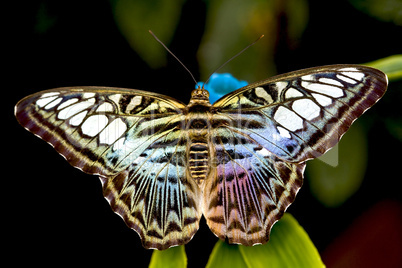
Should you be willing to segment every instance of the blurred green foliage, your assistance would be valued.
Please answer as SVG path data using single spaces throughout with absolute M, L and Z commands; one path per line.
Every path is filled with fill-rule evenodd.
M 116 23 L 120 30 L 131 46 L 140 56 L 144 61 L 148 63 L 151 67 L 156 68 L 163 66 L 166 62 L 166 50 L 161 45 L 151 38 L 148 31 L 151 30 L 167 45 L 169 45 L 179 21 L 182 7 L 184 0 L 149 0 L 145 1 L 129 0 L 111 0 L 111 2 Z
M 367 13 L 372 16 L 384 21 L 392 22 L 398 25 L 402 25 L 402 1 L 398 0 L 349 0 L 353 5 L 360 10 Z
M 247 57 L 240 57 L 236 59 L 236 64 L 231 64 L 226 67 L 226 71 L 232 73 L 235 77 L 251 81 L 255 81 L 259 78 L 275 74 L 276 70 L 273 61 L 274 48 L 275 40 L 277 39 L 280 20 L 279 17 L 284 14 L 288 14 L 288 26 L 291 38 L 296 42 L 297 38 L 301 35 L 306 25 L 308 16 L 308 10 L 306 1 L 302 0 L 280 1 L 271 0 L 267 1 L 257 0 L 250 1 L 234 0 L 222 0 L 218 1 L 209 1 L 206 25 L 206 29 L 199 50 L 198 55 L 201 77 L 207 77 L 212 71 L 211 66 L 216 68 L 262 34 L 266 36 L 259 42 L 263 44 L 251 47 L 247 52 Z M 247 72 L 243 72 L 246 65 L 247 67 Z
M 240 0 L 220 0 L 216 1 L 206 1 L 208 11 L 206 21 L 205 30 L 198 53 L 198 60 L 200 68 L 201 77 L 207 77 L 216 68 L 264 33 L 265 38 L 260 41 L 262 45 L 254 46 L 247 51 L 249 57 L 236 59 L 237 64 L 227 65 L 227 71 L 239 78 L 254 81 L 258 78 L 265 77 L 277 73 L 273 61 L 274 47 L 280 27 L 280 17 L 286 14 L 288 33 L 291 42 L 296 43 L 306 27 L 308 19 L 308 6 L 306 0 L 291 0 L 287 1 L 265 0 L 244 1 Z M 154 40 L 149 37 L 148 30 L 152 30 L 167 46 L 171 42 L 179 20 L 184 0 L 159 0 L 147 1 L 125 0 L 111 0 L 114 16 L 118 27 L 133 49 L 153 68 L 159 68 L 166 63 L 166 51 Z M 244 64 L 247 64 L 248 71 L 244 72 Z M 194 14 L 194 19 L 197 19 L 197 14 Z

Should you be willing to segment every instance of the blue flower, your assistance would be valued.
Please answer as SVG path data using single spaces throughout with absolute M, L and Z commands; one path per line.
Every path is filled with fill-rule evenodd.
M 229 73 L 224 73 L 222 74 L 216 73 L 212 74 L 209 81 L 205 86 L 203 82 L 198 82 L 196 86 L 196 89 L 199 85 L 201 87 L 204 85 L 204 88 L 209 91 L 210 95 L 209 99 L 211 103 L 213 103 L 224 95 L 225 95 L 235 90 L 245 86 L 248 84 L 247 81 L 244 81 L 238 80 Z

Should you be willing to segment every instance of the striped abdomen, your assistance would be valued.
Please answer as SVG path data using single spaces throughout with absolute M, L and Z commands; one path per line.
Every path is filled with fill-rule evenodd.
M 209 154 L 208 147 L 206 142 L 194 142 L 190 145 L 189 150 L 188 156 L 189 166 L 189 170 L 192 178 L 196 180 L 199 184 L 200 183 L 205 179 L 206 179 L 208 171 L 208 162 Z
M 209 112 L 211 105 L 208 99 L 208 92 L 200 89 L 193 91 L 189 106 L 187 106 L 188 110 L 187 119 L 186 117 L 189 142 L 187 149 L 188 170 L 192 178 L 200 185 L 207 178 L 209 171 L 209 166 L 208 166 L 210 155 L 208 143 L 209 132 L 210 124 L 209 125 L 210 116 Z

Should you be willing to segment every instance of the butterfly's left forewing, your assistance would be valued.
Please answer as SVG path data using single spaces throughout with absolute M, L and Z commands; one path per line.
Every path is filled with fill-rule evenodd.
M 62 88 L 40 92 L 22 99 L 16 106 L 16 116 L 21 125 L 53 146 L 72 165 L 90 174 L 98 174 L 103 184 L 104 194 L 115 212 L 122 216 L 127 225 L 138 232 L 145 247 L 163 249 L 189 241 L 197 230 L 201 213 L 200 204 L 200 191 L 193 181 L 186 179 L 185 157 L 186 151 L 182 109 L 184 105 L 168 97 L 143 91 L 113 88 L 85 87 L 83 88 Z

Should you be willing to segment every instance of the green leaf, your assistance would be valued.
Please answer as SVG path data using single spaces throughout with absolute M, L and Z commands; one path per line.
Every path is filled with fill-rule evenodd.
M 229 245 L 222 241 L 218 241 L 213 250 L 207 265 L 208 268 L 216 267 L 220 268 L 227 267 L 233 268 L 240 267 L 248 267 L 253 268 L 264 267 L 306 267 L 311 268 L 320 267 L 324 267 L 318 252 L 313 244 L 304 230 L 292 216 L 286 212 L 282 219 L 273 226 L 270 241 L 266 244 L 249 247 L 238 245 Z
M 184 246 L 176 246 L 178 247 L 173 247 L 162 251 L 154 250 L 151 259 L 149 266 L 149 268 L 176 268 L 187 267 L 187 259 Z
M 395 55 L 384 58 L 383 58 L 369 63 L 363 64 L 371 67 L 376 68 L 382 71 L 387 74 L 389 80 L 392 81 L 402 79 L 402 54 L 398 55 Z
M 309 183 L 312 193 L 321 203 L 329 207 L 336 207 L 342 204 L 359 189 L 365 174 L 367 163 L 367 139 L 364 127 L 357 121 L 344 136 L 338 145 L 321 157 L 308 162 L 306 170 L 308 175 Z
M 268 267 L 272 268 L 289 267 L 306 267 L 310 268 L 319 267 L 325 267 L 317 250 L 307 234 L 290 213 L 285 213 L 282 219 L 276 223 L 273 227 L 270 240 L 267 244 L 250 247 L 241 246 L 240 251 L 248 267 Z
M 145 1 L 129 0 L 111 0 L 115 21 L 121 32 L 125 37 L 131 46 L 147 64 L 154 68 L 162 67 L 166 62 L 167 51 L 147 32 L 151 29 L 164 43 L 168 45 L 173 37 L 174 32 L 179 21 L 183 3 L 186 0 L 149 0 Z
M 239 245 L 231 245 L 219 240 L 216 244 L 209 258 L 206 268 L 221 268 L 225 267 L 236 268 L 241 268 L 246 267 L 246 263 L 245 263 L 241 254 L 239 251 Z

